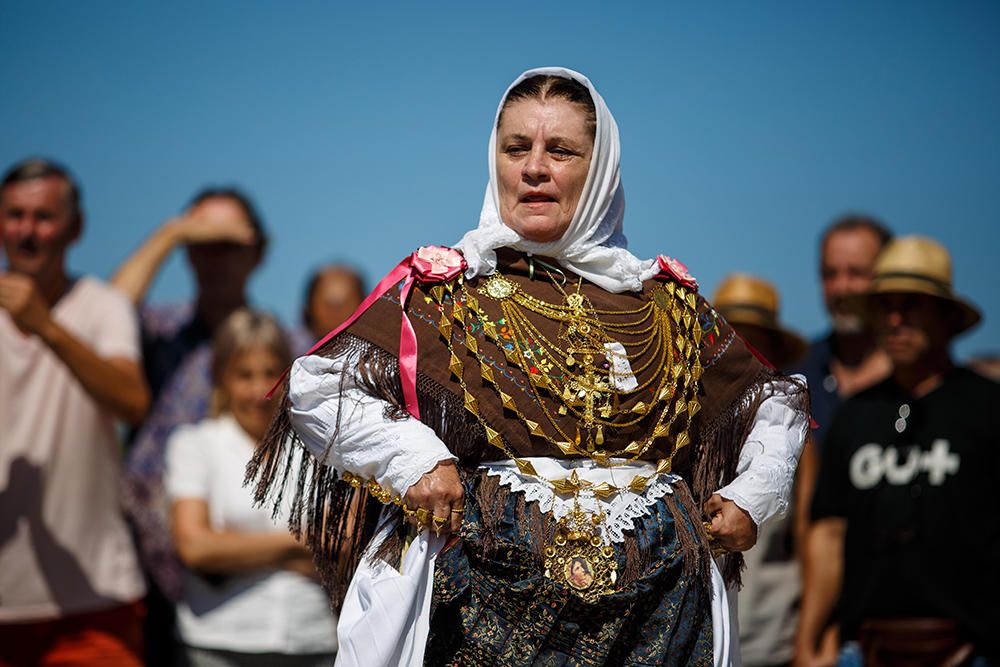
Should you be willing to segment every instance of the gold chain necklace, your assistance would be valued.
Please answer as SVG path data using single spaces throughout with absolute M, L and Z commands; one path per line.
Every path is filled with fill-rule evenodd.
M 653 299 L 637 309 L 617 312 L 595 310 L 581 293 L 563 294 L 566 305 L 549 304 L 523 292 L 516 284 L 497 273 L 480 286 L 479 293 L 499 302 L 513 339 L 501 340 L 493 323 L 464 284 L 459 285 L 463 304 L 454 302 L 455 318 L 473 331 L 479 323 L 486 337 L 498 345 L 509 362 L 525 372 L 531 392 L 555 436 L 524 416 L 509 396 L 501 392 L 502 403 L 523 421 L 532 435 L 544 438 L 565 454 L 587 456 L 606 466 L 608 454 L 598 447 L 604 443 L 604 428 L 618 429 L 631 427 L 644 420 L 657 403 L 663 404 L 647 438 L 640 442 L 632 441 L 623 452 L 629 464 L 644 455 L 657 439 L 675 433 L 675 451 L 689 443 L 688 427 L 699 408 L 697 389 L 702 371 L 699 356 L 700 330 L 693 312 L 697 304 L 694 295 L 670 283 L 654 288 Z M 628 393 L 615 389 L 594 364 L 597 356 L 607 354 L 601 343 L 614 341 L 605 329 L 630 334 L 630 321 L 601 320 L 621 314 L 642 316 L 639 321 L 653 318 L 659 326 L 656 349 L 642 369 L 654 363 L 670 371 L 655 373 Z M 518 310 L 521 308 L 559 322 L 566 349 L 558 349 Z M 544 406 L 543 392 L 559 400 L 559 415 L 571 414 L 577 420 L 578 432 L 572 436 L 559 427 L 556 417 Z M 619 395 L 644 391 L 655 382 L 653 406 L 639 401 L 626 413 L 619 409 Z M 563 382 L 555 381 L 546 374 L 528 372 L 524 359 L 533 355 L 547 358 Z M 500 391 L 474 340 L 470 347 L 468 337 L 466 343 L 480 363 L 484 378 Z M 624 343 L 630 347 L 649 343 L 642 340 Z M 441 290 L 438 306 L 446 313 Z M 585 443 L 579 432 L 581 427 L 586 435 Z M 535 349 L 530 349 L 526 341 L 533 341 Z

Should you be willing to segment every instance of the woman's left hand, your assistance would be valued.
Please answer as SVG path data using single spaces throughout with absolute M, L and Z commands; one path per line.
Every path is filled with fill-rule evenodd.
M 710 523 L 706 525 L 713 547 L 719 546 L 728 551 L 745 551 L 753 547 L 757 539 L 757 526 L 747 512 L 732 501 L 724 498 L 717 494 L 713 494 L 705 504 L 703 510 Z
M 441 461 L 432 470 L 425 474 L 406 492 L 404 500 L 406 507 L 408 520 L 420 529 L 425 526 L 439 534 L 458 531 L 462 523 L 464 508 L 464 490 L 455 465 L 452 461 Z

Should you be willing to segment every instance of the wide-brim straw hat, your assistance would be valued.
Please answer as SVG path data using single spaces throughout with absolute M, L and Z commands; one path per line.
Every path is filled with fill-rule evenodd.
M 869 291 L 862 296 L 870 317 L 875 297 L 884 294 L 919 294 L 928 295 L 953 304 L 959 316 L 956 322 L 955 335 L 966 331 L 978 324 L 982 317 L 980 310 L 969 301 L 955 294 L 953 287 L 953 277 L 951 257 L 946 248 L 935 240 L 921 236 L 908 236 L 895 239 L 888 244 L 879 256 L 874 269 L 872 285 Z
M 726 276 L 716 290 L 712 303 L 716 310 L 744 337 L 754 340 L 770 340 L 770 350 L 761 350 L 777 368 L 784 368 L 801 359 L 808 349 L 808 343 L 803 337 L 790 329 L 781 325 L 778 318 L 780 301 L 779 293 L 772 283 L 752 275 L 736 273 Z

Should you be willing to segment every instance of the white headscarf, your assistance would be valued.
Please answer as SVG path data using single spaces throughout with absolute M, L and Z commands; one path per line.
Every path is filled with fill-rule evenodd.
M 534 68 L 523 73 L 510 85 L 499 104 L 490 139 L 488 156 L 490 180 L 486 190 L 478 228 L 467 233 L 456 246 L 462 251 L 468 264 L 467 277 L 492 274 L 496 267 L 496 248 L 505 247 L 556 259 L 565 267 L 610 292 L 641 291 L 643 281 L 657 274 L 658 268 L 654 260 L 640 260 L 627 250 L 627 240 L 622 231 L 625 204 L 623 188 L 620 182 L 620 144 L 618 127 L 603 99 L 586 77 L 572 70 L 559 67 Z M 573 218 L 567 230 L 559 240 L 543 243 L 526 240 L 502 222 L 499 213 L 496 158 L 497 121 L 510 90 L 525 79 L 541 75 L 548 75 L 575 80 L 589 90 L 596 109 L 596 126 L 594 146 L 586 182 Z

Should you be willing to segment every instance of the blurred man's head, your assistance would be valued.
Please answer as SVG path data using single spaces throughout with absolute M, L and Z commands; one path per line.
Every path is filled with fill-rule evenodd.
M 946 249 L 934 240 L 916 235 L 897 239 L 888 244 L 874 268 L 871 291 L 859 302 L 866 303 L 882 347 L 897 368 L 919 366 L 926 360 L 938 358 L 947 353 L 948 344 L 953 337 L 975 326 L 981 317 L 977 308 L 953 292 L 951 260 Z
M 910 293 L 889 293 L 876 296 L 874 305 L 876 329 L 881 345 L 895 366 L 916 366 L 923 360 L 946 349 L 954 331 L 951 319 L 954 315 L 949 304 L 927 295 Z
M 357 272 L 347 266 L 331 265 L 322 268 L 314 272 L 308 281 L 303 308 L 303 321 L 313 335 L 317 339 L 338 326 L 354 313 L 364 299 L 366 292 L 363 280 Z
M 869 217 L 852 215 L 840 218 L 827 228 L 822 237 L 820 248 L 820 268 L 823 297 L 834 331 L 841 334 L 858 333 L 863 330 L 863 317 L 851 308 L 852 297 L 865 292 L 870 288 L 874 266 L 883 247 L 891 238 L 891 233 L 881 222 Z
M 227 242 L 195 244 L 187 247 L 188 258 L 195 274 L 199 291 L 218 289 L 221 284 L 242 288 L 255 268 L 260 264 L 266 250 L 268 240 L 260 218 L 249 198 L 238 190 L 230 188 L 209 188 L 198 193 L 189 205 L 187 213 L 207 224 L 216 224 L 225 220 L 237 220 L 251 228 L 257 241 L 251 245 Z
M 82 233 L 83 216 L 80 206 L 80 190 L 66 169 L 52 162 L 40 159 L 31 159 L 13 166 L 5 175 L 0 183 L 0 221 L 9 270 L 37 279 L 64 271 L 66 250 Z

